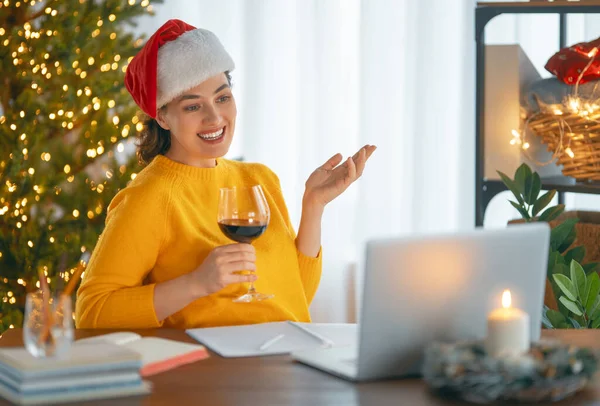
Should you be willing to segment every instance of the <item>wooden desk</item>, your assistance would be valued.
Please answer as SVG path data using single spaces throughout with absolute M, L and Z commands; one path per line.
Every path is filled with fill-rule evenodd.
M 294 362 L 287 356 L 272 356 L 257 358 L 222 358 L 214 353 L 210 358 L 150 377 L 154 385 L 153 394 L 143 397 L 122 398 L 85 403 L 97 405 L 209 405 L 213 406 L 238 405 L 244 406 L 293 405 L 376 405 L 444 406 L 464 404 L 460 402 L 441 399 L 429 393 L 421 380 L 409 379 L 369 383 L 354 384 Z M 577 345 L 600 347 L 600 330 L 560 330 L 556 331 L 544 331 L 544 336 L 559 338 Z M 575 397 L 552 405 L 592 406 L 600 404 L 600 388 L 598 379 L 590 388 Z M 194 343 L 182 330 L 136 330 L 143 336 L 156 336 Z M 21 329 L 10 330 L 0 337 L 0 347 L 23 345 Z M 111 332 L 105 330 L 77 330 L 76 339 Z M 0 405 L 9 404 L 0 399 Z

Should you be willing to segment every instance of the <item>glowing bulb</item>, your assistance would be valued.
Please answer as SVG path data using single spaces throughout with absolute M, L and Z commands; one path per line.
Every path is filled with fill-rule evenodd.
M 525 150 L 529 148 L 530 146 L 531 145 L 527 142 L 523 144 L 523 149 L 525 149 Z
M 563 115 L 563 114 L 562 110 L 558 109 L 554 109 L 554 111 L 553 111 L 555 115 Z
M 571 158 L 574 158 L 574 154 L 570 147 L 567 147 L 565 150 L 566 154 Z
M 79 212 L 76 208 L 72 213 L 75 218 L 78 218 L 80 213 Z

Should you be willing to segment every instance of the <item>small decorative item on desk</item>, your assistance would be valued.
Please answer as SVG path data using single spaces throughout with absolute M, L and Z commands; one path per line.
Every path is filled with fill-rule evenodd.
M 488 316 L 487 323 L 486 352 L 492 356 L 515 355 L 528 351 L 530 347 L 530 319 L 527 313 L 517 308 L 511 307 L 511 295 L 509 290 L 504 290 L 502 297 L 502 308 L 494 309 Z
M 504 308 L 492 311 L 488 317 L 488 334 L 485 340 L 448 343 L 434 343 L 426 348 L 422 373 L 425 381 L 433 389 L 444 395 L 453 395 L 472 403 L 489 403 L 497 401 L 537 402 L 542 401 L 558 401 L 574 394 L 585 386 L 596 372 L 600 355 L 599 351 L 586 348 L 579 348 L 556 341 L 544 340 L 534 343 L 529 342 L 529 318 L 527 314 L 517 309 L 510 309 L 510 294 L 505 291 L 503 298 Z
M 86 266 L 89 255 L 83 256 L 64 290 L 56 295 L 51 293 L 45 274 L 40 270 L 39 277 L 40 289 L 27 295 L 23 331 L 23 338 L 27 352 L 36 357 L 60 357 L 68 352 L 74 339 L 74 331 L 71 294 Z

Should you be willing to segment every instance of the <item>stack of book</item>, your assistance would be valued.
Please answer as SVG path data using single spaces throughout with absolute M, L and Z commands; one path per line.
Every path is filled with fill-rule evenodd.
M 108 342 L 97 342 L 84 345 L 74 345 L 69 352 L 60 358 L 34 358 L 24 347 L 0 348 L 0 396 L 16 404 L 30 405 L 69 402 L 126 396 L 141 395 L 150 393 L 150 384 L 142 379 L 140 372 L 143 363 L 141 354 L 128 348 Z

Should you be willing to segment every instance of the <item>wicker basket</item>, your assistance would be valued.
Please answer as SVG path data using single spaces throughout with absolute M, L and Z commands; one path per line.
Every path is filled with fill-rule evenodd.
M 550 152 L 556 152 L 557 160 L 556 165 L 562 165 L 562 172 L 565 176 L 569 176 L 581 181 L 600 181 L 600 110 L 590 112 L 586 110 L 584 115 L 565 111 L 558 115 L 552 112 L 545 112 L 537 113 L 528 119 L 527 128 L 540 138 L 543 143 L 547 145 Z

